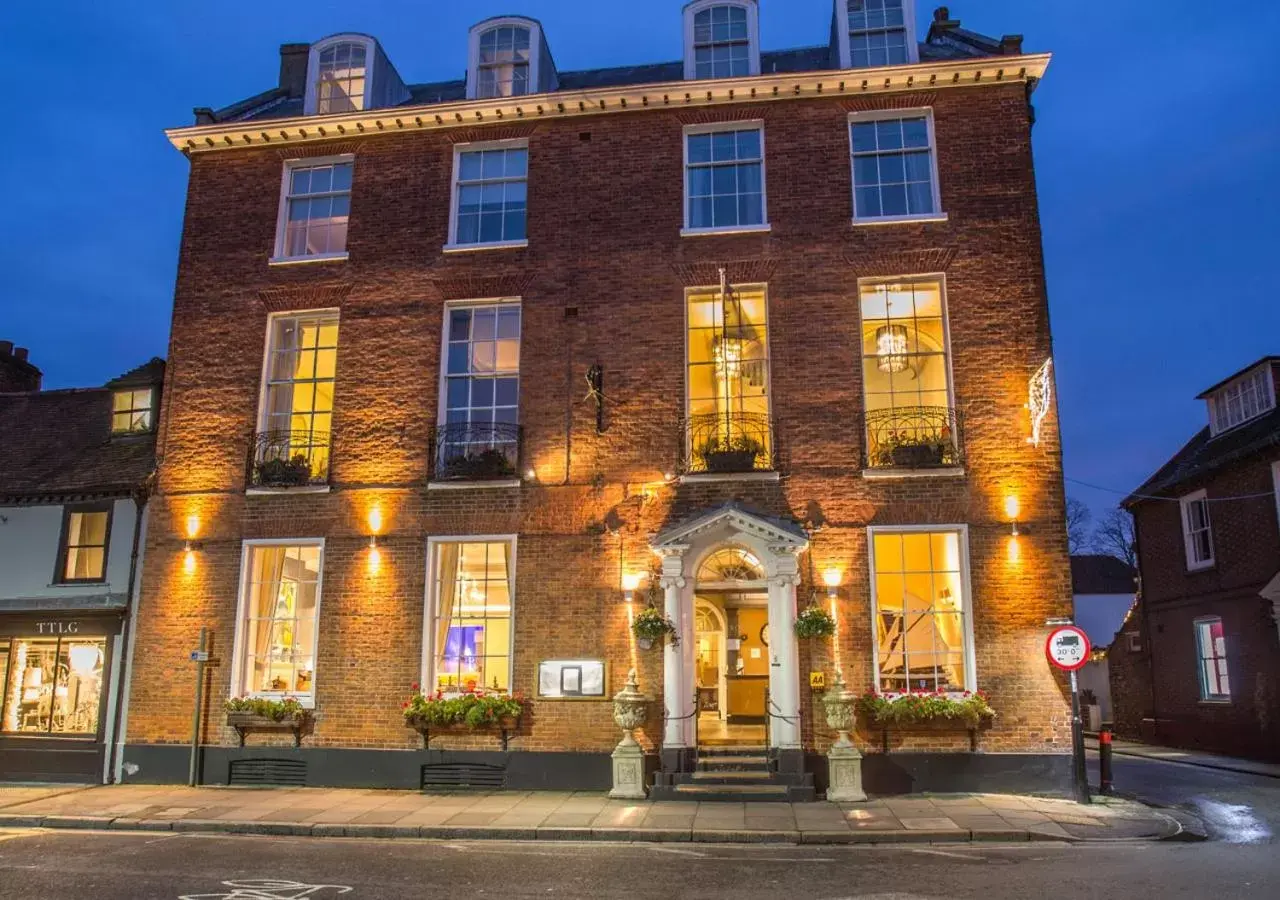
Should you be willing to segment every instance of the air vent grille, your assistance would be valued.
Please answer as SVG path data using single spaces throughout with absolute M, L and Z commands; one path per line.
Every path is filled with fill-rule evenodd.
M 422 789 L 440 788 L 481 790 L 488 789 L 502 789 L 505 784 L 505 768 L 491 765 L 458 763 L 459 764 L 438 764 L 422 766 Z
M 230 765 L 229 786 L 305 786 L 307 782 L 307 763 L 301 760 L 271 759 L 235 759 Z

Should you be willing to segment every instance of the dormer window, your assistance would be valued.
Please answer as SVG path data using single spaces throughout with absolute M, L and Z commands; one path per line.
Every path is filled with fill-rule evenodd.
M 1275 386 L 1270 365 L 1257 368 L 1243 376 L 1232 381 L 1210 394 L 1208 398 L 1212 432 L 1215 436 L 1237 427 L 1276 408 Z
M 410 99 L 409 91 L 375 39 L 363 34 L 348 33 L 330 36 L 310 46 L 303 112 L 308 115 L 331 115 L 351 113 L 397 105 Z
M 366 68 L 367 56 L 365 46 L 359 43 L 344 41 L 327 46 L 319 55 L 317 78 L 317 114 L 327 114 L 363 110 L 365 106 Z
M 743 77 L 760 74 L 758 27 L 758 8 L 756 0 L 738 0 L 732 3 L 721 0 L 698 0 L 685 7 L 685 79 L 713 79 Z
M 541 27 L 535 20 L 518 17 L 503 17 L 484 21 L 473 27 L 470 38 L 470 64 L 468 69 L 467 92 L 468 99 L 489 99 L 529 95 L 555 90 L 557 85 L 554 67 Z
M 918 46 L 915 39 L 914 0 L 836 0 L 836 16 L 842 68 L 853 68 L 902 65 L 918 62 Z
M 151 431 L 153 427 L 154 390 L 150 388 L 133 390 L 120 390 L 113 392 L 112 413 L 112 433 L 117 435 L 146 433 Z

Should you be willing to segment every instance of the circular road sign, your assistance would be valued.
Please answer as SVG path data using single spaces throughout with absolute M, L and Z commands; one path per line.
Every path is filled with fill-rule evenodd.
M 1049 636 L 1046 643 L 1046 655 L 1051 664 L 1066 671 L 1076 671 L 1084 667 L 1090 660 L 1091 645 L 1086 633 L 1076 626 L 1062 626 L 1054 630 Z

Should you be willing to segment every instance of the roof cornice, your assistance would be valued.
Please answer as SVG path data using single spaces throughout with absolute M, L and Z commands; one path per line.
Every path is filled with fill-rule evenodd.
M 682 109 L 824 97 L 852 97 L 1037 80 L 1043 77 L 1051 59 L 1050 53 L 928 62 L 901 66 L 762 75 L 742 78 L 632 85 L 481 100 L 393 107 L 350 113 L 256 121 L 231 121 L 169 129 L 165 133 L 175 148 L 189 153 L 271 146 L 280 147 L 365 135 L 441 130 L 482 125 L 633 112 L 645 109 Z

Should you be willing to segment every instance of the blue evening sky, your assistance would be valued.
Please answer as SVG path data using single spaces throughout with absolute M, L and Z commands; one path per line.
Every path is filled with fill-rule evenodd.
M 1270 0 L 1239 0 L 1219 6 L 1198 0 L 1119 0 L 1103 4 L 1009 0 L 956 0 L 949 7 L 965 26 L 986 34 L 1024 33 L 1028 50 L 1052 50 L 1056 57 L 1035 101 L 1039 115 L 1035 138 L 1068 477 L 1124 491 L 1135 487 L 1204 423 L 1199 390 L 1280 347 L 1280 295 L 1270 266 L 1280 234 L 1280 120 L 1274 95 L 1280 68 L 1267 36 L 1280 32 L 1280 5 Z M 518 11 L 543 21 L 560 70 L 677 59 L 681 51 L 680 0 L 642 0 L 627 5 L 586 0 L 470 0 L 464 3 L 312 0 L 306 4 L 243 0 L 196 3 L 153 0 L 55 0 L 41 4 L 5 3 L 0 18 L 11 70 L 21 76 L 2 150 L 8 208 L 0 244 L 0 337 L 30 348 L 50 387 L 97 385 L 152 356 L 164 355 L 188 165 L 160 130 L 190 123 L 192 106 L 224 106 L 275 85 L 280 42 L 308 42 L 344 29 L 377 35 L 407 82 L 462 77 L 468 26 L 488 15 Z M 832 0 L 761 0 L 761 31 L 766 49 L 823 44 L 828 34 Z M 1119 497 L 1069 484 L 1069 492 L 1102 511 Z M 918 12 L 921 36 L 936 3 L 921 2 Z

